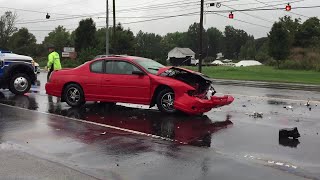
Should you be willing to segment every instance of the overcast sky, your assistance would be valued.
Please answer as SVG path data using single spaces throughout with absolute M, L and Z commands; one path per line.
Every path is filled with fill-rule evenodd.
M 9 10 L 15 11 L 18 15 L 17 27 L 27 27 L 36 37 L 38 42 L 42 42 L 45 36 L 57 26 L 62 25 L 68 29 L 73 30 L 78 26 L 79 20 L 86 17 L 92 17 L 96 23 L 98 27 L 105 26 L 105 20 L 106 0 L 34 0 L 0 0 L 0 15 Z M 199 14 L 178 17 L 146 22 L 134 23 L 133 22 L 147 20 L 151 18 L 157 18 L 165 16 L 171 16 L 197 12 L 200 12 L 200 0 L 116 0 L 116 21 L 123 23 L 131 23 L 132 24 L 124 24 L 124 27 L 129 28 L 136 34 L 139 30 L 146 32 L 150 32 L 163 35 L 169 32 L 186 31 L 192 22 L 199 22 Z M 257 38 L 267 36 L 274 21 L 285 15 L 289 15 L 295 18 L 301 18 L 303 22 L 307 17 L 320 16 L 320 8 L 316 9 L 300 9 L 292 10 L 293 13 L 282 11 L 258 11 L 242 13 L 240 12 L 234 12 L 235 19 L 232 20 L 221 16 L 228 16 L 228 13 L 221 13 L 220 16 L 213 14 L 206 14 L 204 20 L 204 28 L 216 27 L 222 31 L 226 25 L 231 25 L 238 29 L 242 29 Z M 205 11 L 229 10 L 234 9 L 243 9 L 267 6 L 265 4 L 274 5 L 278 7 L 285 7 L 285 3 L 289 2 L 300 1 L 291 4 L 292 7 L 311 6 L 320 5 L 320 0 L 249 0 L 205 0 L 205 4 L 213 2 L 222 2 L 221 8 L 213 7 L 208 7 L 205 5 Z M 46 21 L 45 16 L 47 11 L 50 14 L 53 21 Z M 112 7 L 112 0 L 108 0 L 110 4 L 109 8 L 111 13 Z M 112 15 L 109 22 L 112 23 Z M 266 3 L 267 4 L 259 3 L 258 1 Z

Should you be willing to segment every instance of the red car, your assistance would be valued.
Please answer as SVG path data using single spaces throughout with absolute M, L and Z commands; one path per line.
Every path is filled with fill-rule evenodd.
M 213 108 L 228 105 L 233 102 L 234 98 L 230 96 L 217 97 L 213 96 L 215 92 L 210 79 L 204 75 L 193 71 L 177 67 L 166 67 L 159 63 L 150 59 L 130 56 L 109 56 L 104 58 L 92 60 L 74 69 L 65 69 L 53 72 L 46 86 L 46 93 L 50 95 L 59 97 L 69 105 L 74 107 L 83 105 L 86 101 L 117 102 L 139 104 L 150 105 L 151 108 L 156 105 L 160 111 L 168 113 L 173 113 L 179 110 L 189 114 L 201 114 L 209 111 Z

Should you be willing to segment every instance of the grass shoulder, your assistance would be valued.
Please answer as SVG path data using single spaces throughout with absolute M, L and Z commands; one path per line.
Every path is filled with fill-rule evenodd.
M 274 82 L 294 83 L 307 84 L 320 85 L 320 72 L 313 71 L 297 70 L 284 70 L 269 66 L 261 66 L 239 67 L 215 66 L 204 66 L 202 72 L 212 78 L 219 79 L 243 80 L 259 81 Z M 184 67 L 193 70 L 197 70 L 197 67 Z

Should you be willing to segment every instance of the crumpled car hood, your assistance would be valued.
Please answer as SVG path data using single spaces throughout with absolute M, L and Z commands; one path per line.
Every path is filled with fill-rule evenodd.
M 207 76 L 201 73 L 187 69 L 179 67 L 170 66 L 166 67 L 159 69 L 158 73 L 156 74 L 159 76 L 165 76 L 162 74 L 168 70 L 173 69 L 175 69 L 187 72 L 199 77 L 200 77 L 205 80 L 208 81 L 212 82 L 212 80 Z

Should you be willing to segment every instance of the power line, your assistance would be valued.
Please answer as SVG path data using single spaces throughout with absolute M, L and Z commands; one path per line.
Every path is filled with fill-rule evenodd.
M 254 15 L 252 15 L 248 13 L 244 12 L 239 12 L 242 13 L 248 16 L 261 20 L 266 21 L 264 22 L 275 23 L 272 21 L 267 19 Z M 237 10 L 236 9 L 231 7 L 227 5 L 222 4 L 224 5 L 222 6 L 225 6 L 233 10 Z
M 233 20 L 248 24 L 261 27 L 270 29 L 272 27 L 269 27 L 262 25 L 249 22 L 242 20 L 237 19 L 233 19 Z M 218 13 L 213 12 L 211 13 L 222 17 L 230 19 L 229 18 L 229 17 L 222 15 Z
M 268 6 L 275 7 L 277 6 L 266 4 L 268 3 L 263 2 L 259 0 L 255 0 L 255 1 Z M 309 17 L 301 14 L 295 13 L 290 11 L 289 13 L 301 16 L 308 18 L 311 18 Z M 298 1 L 301 2 L 305 0 L 303 0 Z
M 257 8 L 245 9 L 241 9 L 233 10 L 233 12 L 242 12 L 259 11 L 272 11 L 281 10 L 285 10 L 285 8 L 283 7 L 276 7 L 274 8 Z M 306 6 L 296 7 L 292 7 L 292 9 L 305 9 L 320 8 L 320 4 L 319 6 Z M 221 10 L 219 11 L 208 11 L 206 12 L 223 13 L 228 13 L 231 11 L 229 10 Z

